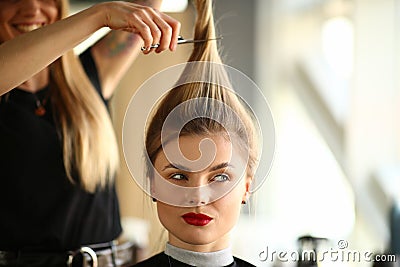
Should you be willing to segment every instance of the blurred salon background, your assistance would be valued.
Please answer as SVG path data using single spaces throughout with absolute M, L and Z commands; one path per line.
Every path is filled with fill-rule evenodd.
M 304 249 L 347 251 L 400 254 L 400 158 L 400 0 L 215 0 L 218 33 L 224 37 L 220 42 L 225 63 L 245 73 L 258 85 L 268 100 L 275 122 L 277 143 L 274 161 L 269 176 L 244 207 L 239 223 L 234 232 L 233 253 L 259 266 L 373 266 L 372 262 L 361 259 L 303 264 L 291 262 L 281 262 L 270 259 L 273 251 L 295 252 Z M 154 205 L 135 183 L 123 161 L 117 181 L 124 227 L 124 237 L 137 243 L 142 258 L 150 256 L 163 249 L 162 233 Z M 175 53 L 168 52 L 158 55 L 140 55 L 121 83 L 112 101 L 112 111 L 115 127 L 120 143 L 124 114 L 130 99 L 144 81 L 164 68 L 186 61 L 191 49 L 190 45 L 180 45 Z M 194 20 L 194 9 L 190 0 L 164 0 L 163 9 L 182 22 L 182 37 L 191 38 Z M 94 1 L 72 0 L 73 11 L 94 3 Z M 102 35 L 102 30 L 92 40 Z M 257 105 L 257 98 L 252 105 Z

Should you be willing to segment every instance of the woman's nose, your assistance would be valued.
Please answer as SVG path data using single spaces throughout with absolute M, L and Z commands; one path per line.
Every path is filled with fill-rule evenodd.
M 192 206 L 199 206 L 206 205 L 209 201 L 210 197 L 209 190 L 208 186 L 198 186 L 196 187 L 191 187 L 190 189 L 188 188 L 187 200 L 189 205 Z
M 21 3 L 21 11 L 24 15 L 28 15 L 32 16 L 37 14 L 40 12 L 41 8 L 41 1 L 39 0 L 23 0 L 25 1 L 20 1 Z

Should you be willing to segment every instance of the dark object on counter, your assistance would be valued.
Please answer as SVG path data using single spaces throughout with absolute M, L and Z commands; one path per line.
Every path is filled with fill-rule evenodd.
M 299 256 L 300 256 L 299 260 L 297 264 L 297 267 L 318 267 L 317 260 L 318 262 L 318 250 L 322 242 L 327 242 L 328 240 L 327 238 L 315 237 L 310 235 L 306 235 L 298 238 L 299 248 Z

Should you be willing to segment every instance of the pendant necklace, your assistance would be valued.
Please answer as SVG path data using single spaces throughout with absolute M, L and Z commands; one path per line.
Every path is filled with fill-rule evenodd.
M 47 92 L 44 98 L 41 101 L 39 98 L 35 93 L 34 96 L 36 100 L 36 107 L 34 111 L 36 115 L 40 117 L 45 115 L 46 113 L 46 111 L 45 106 L 49 98 L 49 92 Z

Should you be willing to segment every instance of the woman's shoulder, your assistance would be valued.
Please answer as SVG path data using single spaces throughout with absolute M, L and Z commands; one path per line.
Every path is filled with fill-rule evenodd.
M 232 267 L 254 267 L 256 266 L 252 264 L 239 258 L 235 257 L 234 258 L 234 265 L 233 263 Z
M 139 267 L 145 267 L 164 266 L 169 266 L 168 259 L 168 258 L 164 252 L 159 253 L 149 258 L 134 265 L 132 266 Z

